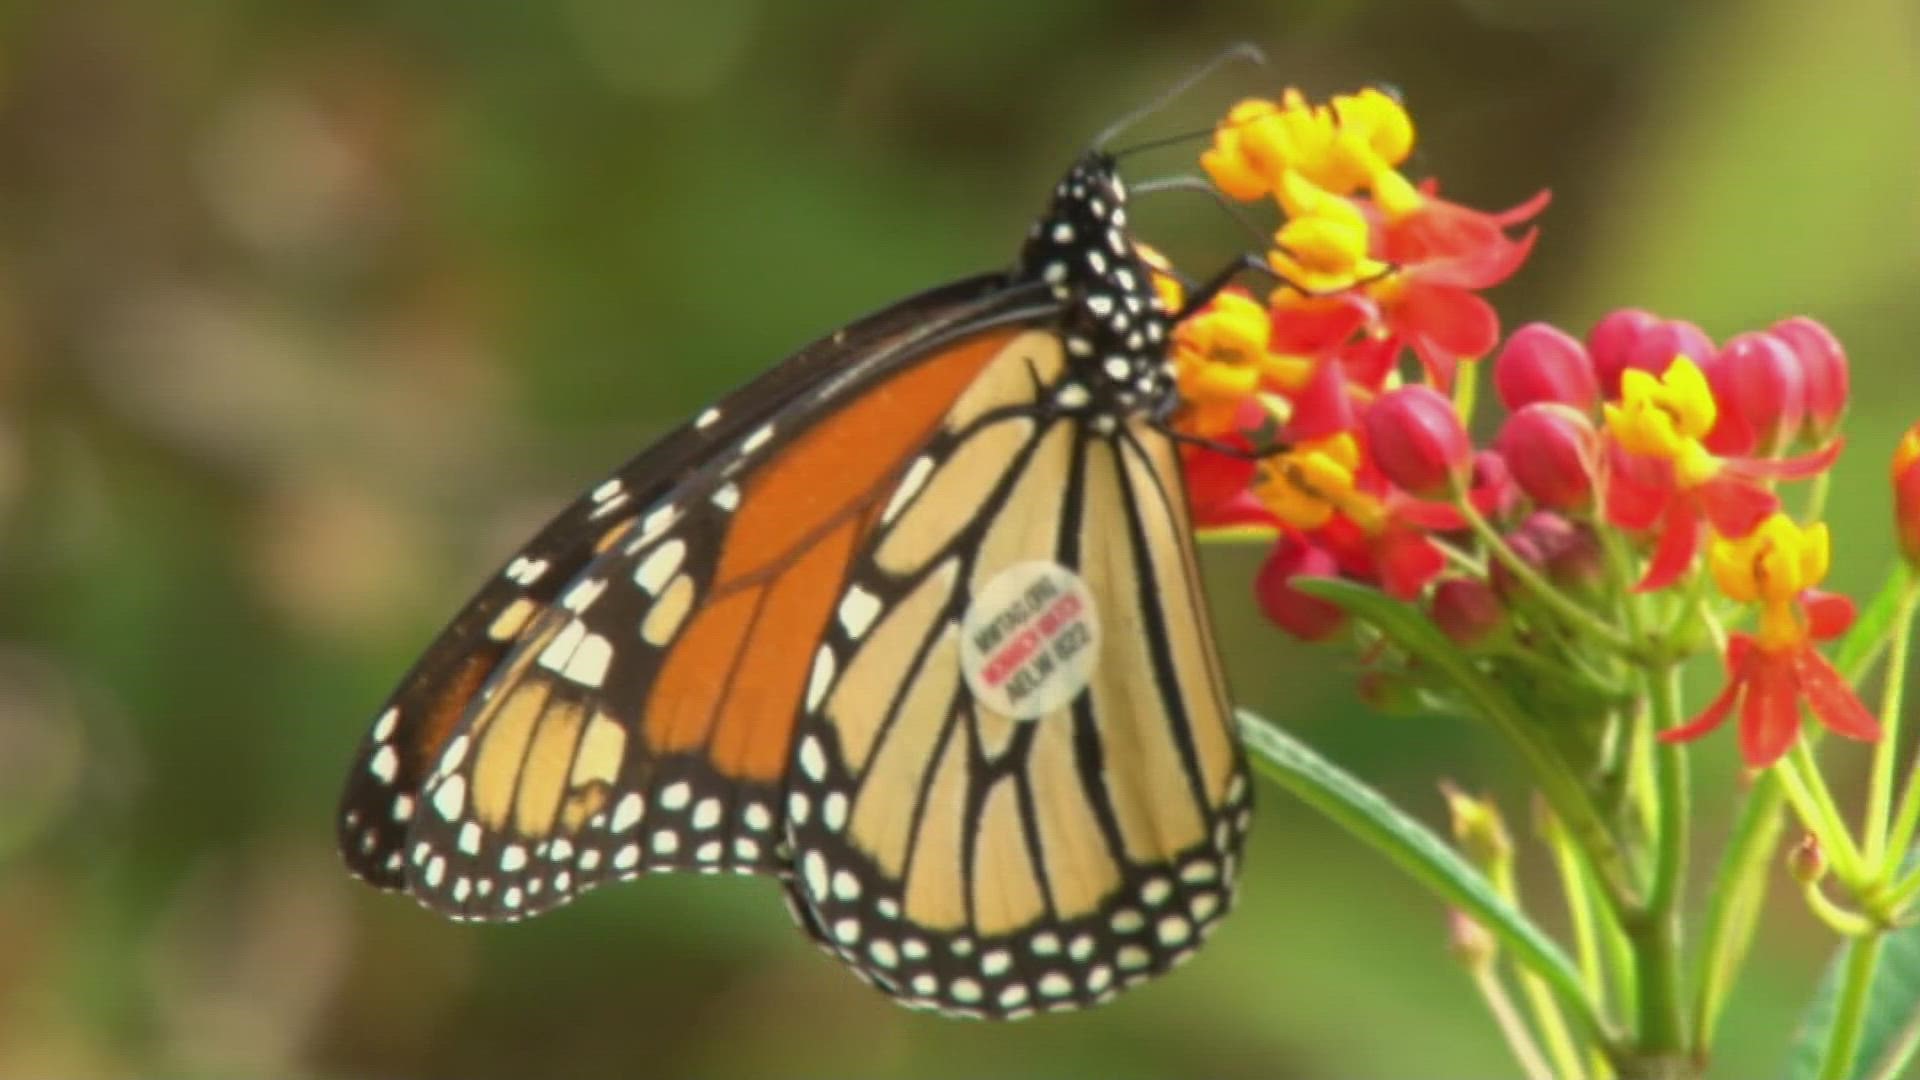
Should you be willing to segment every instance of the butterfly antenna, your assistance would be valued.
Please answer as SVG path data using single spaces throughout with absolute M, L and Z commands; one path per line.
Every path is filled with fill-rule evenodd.
M 1142 181 L 1131 186 L 1132 197 L 1172 191 L 1192 192 L 1206 195 L 1225 213 L 1236 221 L 1252 240 L 1256 249 L 1264 250 L 1270 243 L 1270 230 L 1263 227 L 1246 213 L 1243 208 L 1230 199 L 1221 191 L 1202 177 L 1190 175 L 1178 175 Z
M 1142 120 L 1164 108 L 1220 69 L 1230 64 L 1244 62 L 1265 66 L 1267 59 L 1263 51 L 1251 43 L 1241 42 L 1225 50 L 1140 107 L 1125 115 L 1101 132 L 1093 142 L 1094 149 L 1104 152 L 1111 141 Z

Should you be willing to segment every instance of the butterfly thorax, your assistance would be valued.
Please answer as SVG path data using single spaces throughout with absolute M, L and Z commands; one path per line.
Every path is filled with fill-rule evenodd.
M 1036 222 L 1023 249 L 1020 273 L 1046 283 L 1062 306 L 1062 332 L 1070 363 L 1087 391 L 1084 406 L 1098 414 L 1125 415 L 1157 406 L 1172 390 L 1172 371 L 1166 357 L 1170 320 L 1154 287 L 1151 272 L 1136 251 L 1127 224 L 1126 191 L 1109 156 L 1089 151 L 1057 185 L 1046 213 Z M 1067 395 L 1068 403 L 1080 395 Z

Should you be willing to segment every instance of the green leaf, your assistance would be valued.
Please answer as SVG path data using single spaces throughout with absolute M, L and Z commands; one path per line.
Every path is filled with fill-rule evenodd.
M 1811 1000 L 1790 1053 L 1786 1075 L 1791 1080 L 1812 1080 L 1821 1076 L 1896 1080 L 1920 1047 L 1920 925 L 1910 925 L 1885 934 L 1867 995 L 1859 1043 L 1851 1068 L 1836 1065 L 1822 1073 L 1838 1008 L 1852 943 L 1843 944 L 1830 964 Z M 1911 853 L 1903 865 L 1909 872 L 1920 860 Z
M 1373 626 L 1397 647 L 1426 664 L 1452 684 L 1475 715 L 1493 725 L 1521 754 L 1548 802 L 1581 847 L 1616 903 L 1632 896 L 1634 884 L 1624 856 L 1582 782 L 1534 720 L 1503 687 L 1439 631 L 1420 610 L 1364 585 L 1339 579 L 1299 577 L 1289 583 L 1299 591 L 1337 605 L 1357 619 Z
M 1243 710 L 1238 715 L 1241 736 L 1261 772 L 1377 850 L 1435 894 L 1484 925 L 1518 961 L 1553 987 L 1595 1041 L 1607 1041 L 1610 1031 L 1583 987 L 1577 970 L 1557 945 L 1495 890 L 1491 883 L 1448 844 L 1379 794 L 1267 720 Z
M 1861 613 L 1834 654 L 1833 664 L 1849 682 L 1856 684 L 1889 639 L 1905 593 L 1913 584 L 1911 571 L 1902 563 L 1896 567 Z

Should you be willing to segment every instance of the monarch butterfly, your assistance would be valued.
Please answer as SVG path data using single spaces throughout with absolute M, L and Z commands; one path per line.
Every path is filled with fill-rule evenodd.
M 1159 425 L 1174 404 L 1168 312 L 1127 226 L 1127 195 L 1110 154 L 1084 154 L 1058 184 L 1011 271 L 974 277 L 911 297 L 814 342 L 666 436 L 560 513 L 469 601 L 406 676 L 360 745 L 339 807 L 339 845 L 353 874 L 459 920 L 513 920 L 545 912 L 604 882 L 675 869 L 778 877 L 800 926 L 859 975 L 909 1005 L 970 1017 L 1011 1018 L 1098 1003 L 1187 959 L 1231 906 L 1251 798 L 1196 568 L 1176 443 Z

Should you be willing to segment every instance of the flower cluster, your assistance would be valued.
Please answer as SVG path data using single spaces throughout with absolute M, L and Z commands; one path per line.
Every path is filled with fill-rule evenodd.
M 1696 737 L 1739 709 L 1744 755 L 1756 767 L 1772 764 L 1793 742 L 1803 702 L 1836 733 L 1871 740 L 1878 728 L 1814 647 L 1847 627 L 1852 605 L 1816 588 L 1827 566 L 1825 526 L 1798 524 L 1784 512 L 1779 485 L 1823 476 L 1838 456 L 1848 374 L 1843 349 L 1818 322 L 1797 317 L 1717 343 L 1697 326 L 1630 308 L 1605 316 L 1582 339 L 1542 322 L 1519 327 L 1500 345 L 1498 316 L 1479 292 L 1509 277 L 1527 257 L 1536 234 L 1509 235 L 1544 206 L 1544 194 L 1507 213 L 1485 213 L 1440 199 L 1432 182 L 1415 183 L 1396 171 L 1414 146 L 1412 121 L 1396 99 L 1372 89 L 1316 106 L 1297 93 L 1235 106 L 1201 160 L 1218 187 L 1239 200 L 1272 199 L 1283 221 L 1266 259 L 1281 282 L 1265 300 L 1228 290 L 1177 329 L 1174 354 L 1183 405 L 1174 422 L 1204 443 L 1186 450 L 1190 493 L 1201 528 L 1266 532 L 1276 538 L 1255 587 L 1263 611 L 1293 636 L 1321 641 L 1348 628 L 1344 610 L 1297 587 L 1302 578 L 1341 577 L 1420 604 L 1458 646 L 1564 674 L 1564 684 L 1588 687 L 1593 710 L 1608 709 L 1609 671 L 1656 651 L 1671 657 L 1724 635 L 1728 688 L 1692 722 L 1661 732 L 1669 741 Z M 1459 403 L 1471 400 L 1478 360 L 1496 347 L 1491 382 L 1507 412 L 1492 439 L 1477 447 Z M 1920 438 L 1905 465 L 1912 499 L 1920 505 Z M 1758 632 L 1721 635 L 1719 625 L 1753 612 Z M 1389 649 L 1368 650 L 1374 668 L 1404 677 Z

